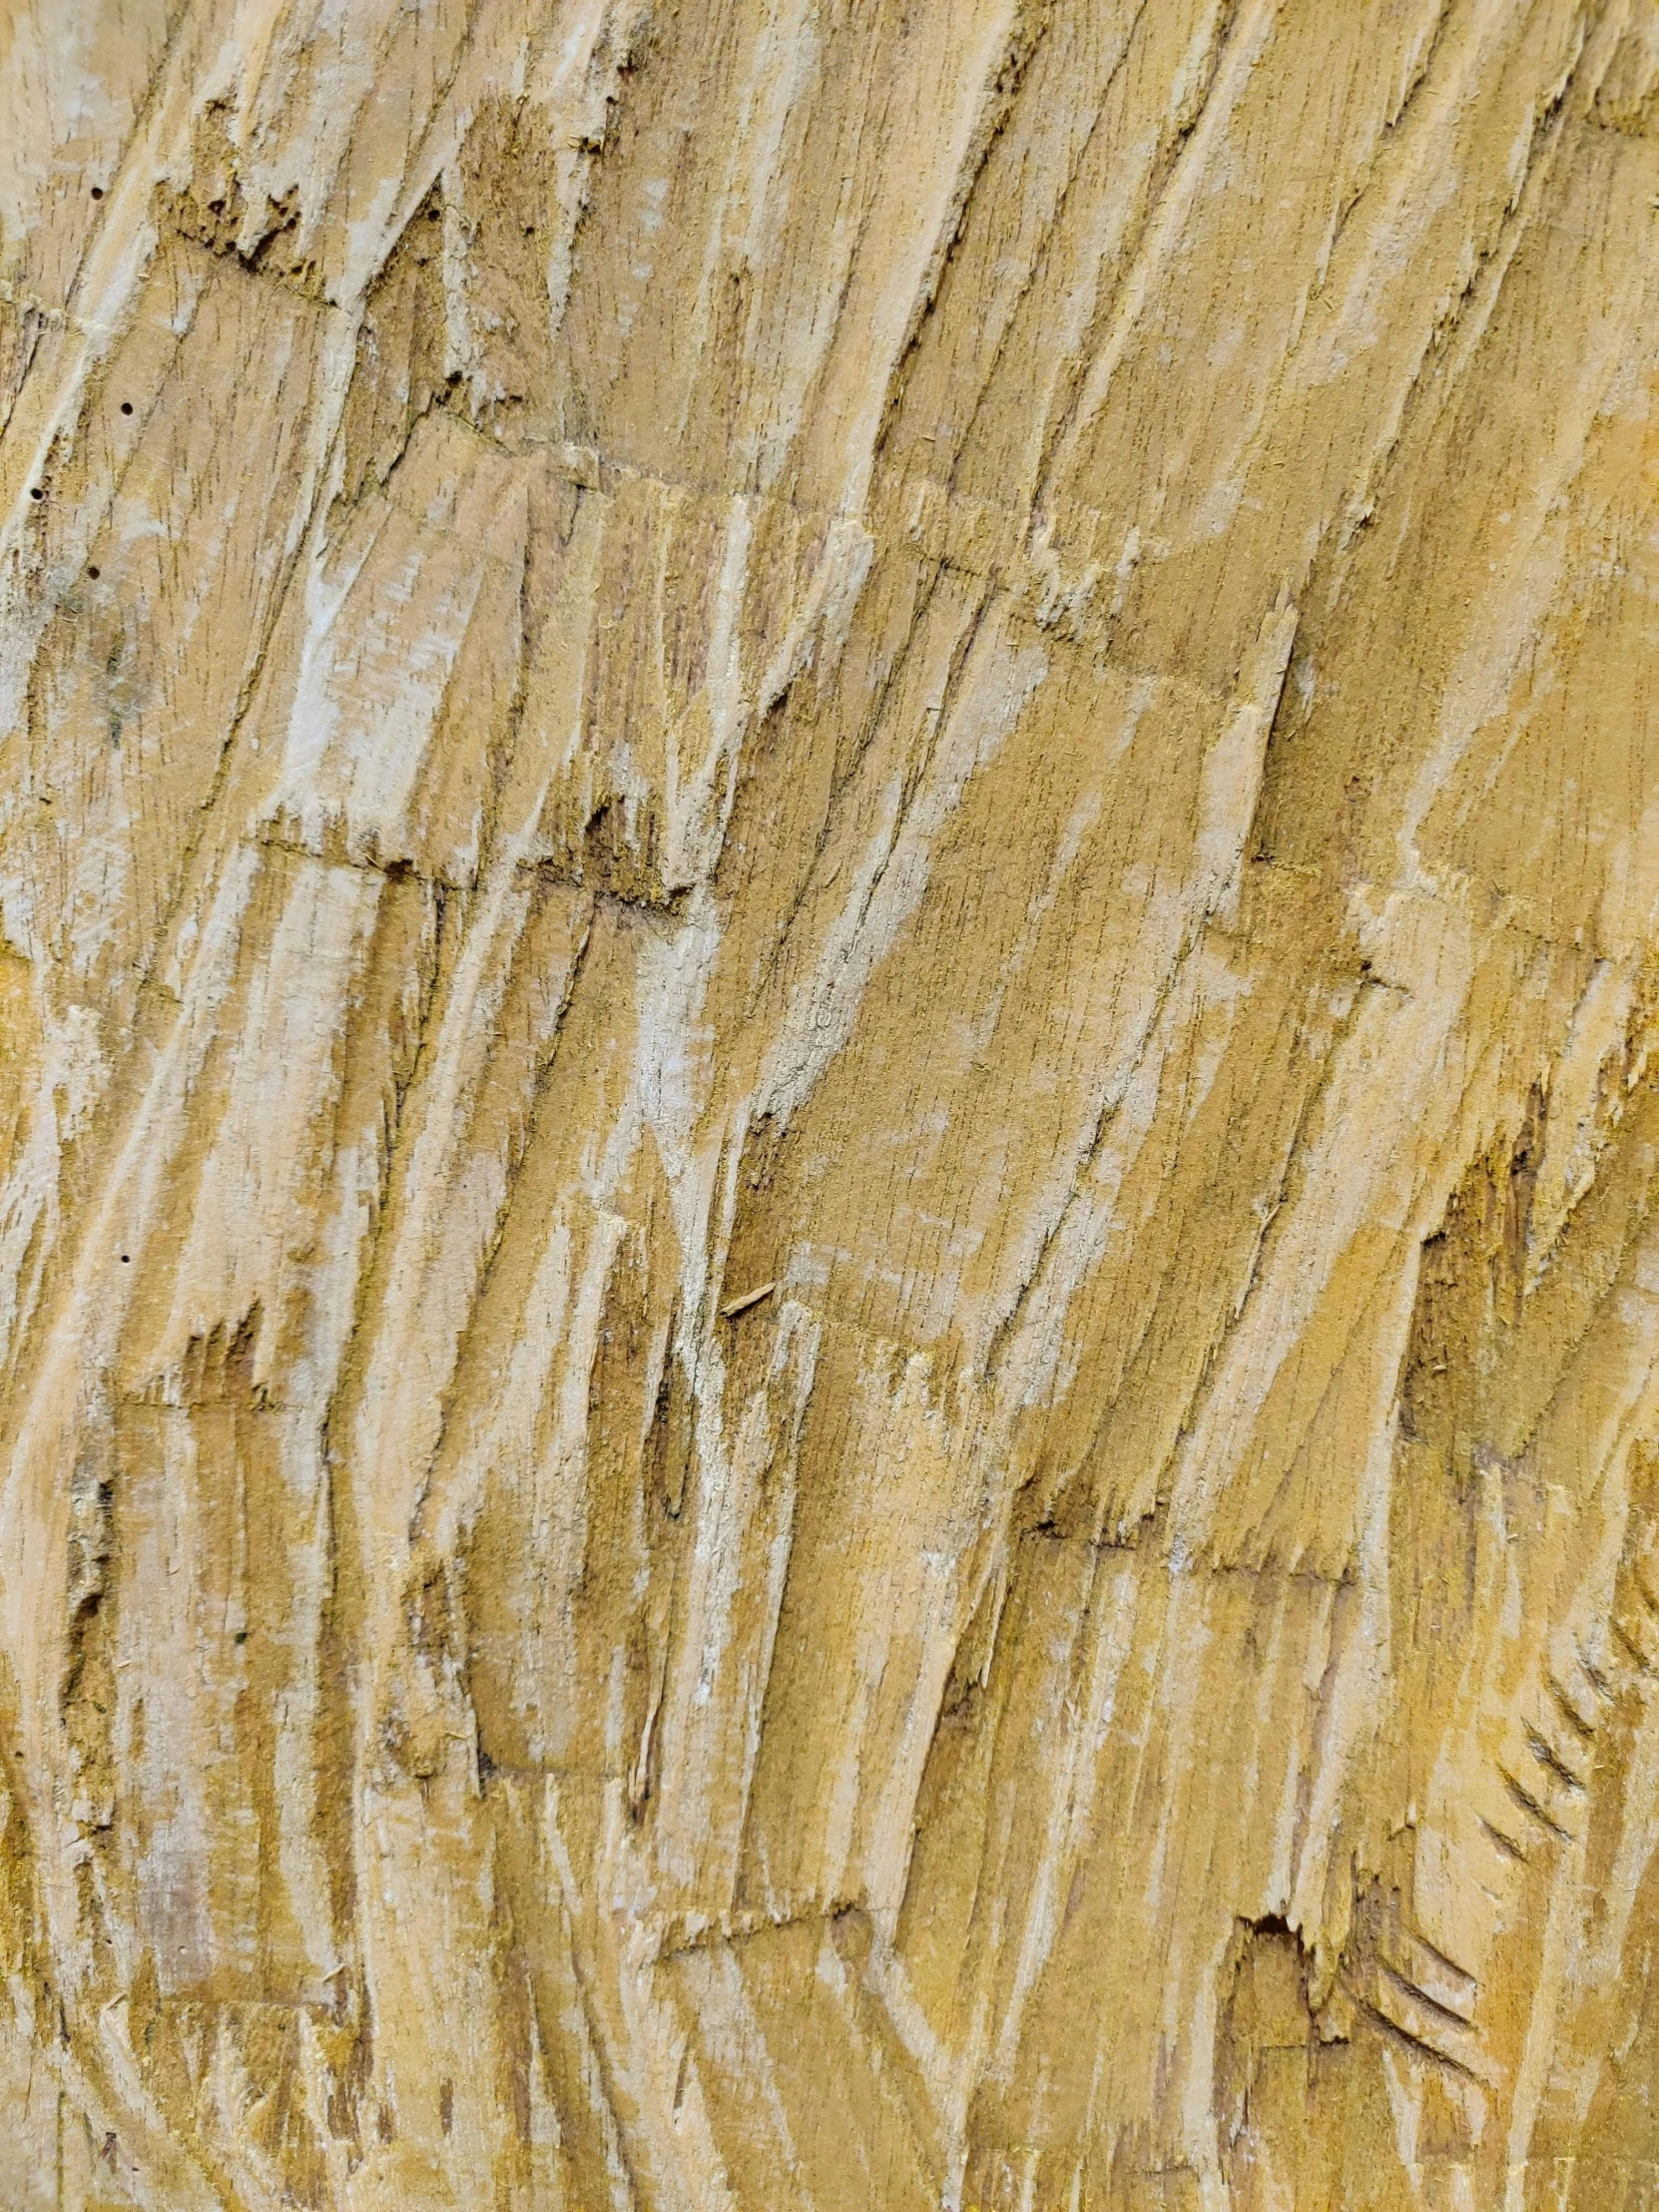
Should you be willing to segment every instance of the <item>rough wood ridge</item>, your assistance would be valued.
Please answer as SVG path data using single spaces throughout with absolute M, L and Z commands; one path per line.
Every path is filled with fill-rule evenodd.
M 4 2212 L 1636 2212 L 1659 2198 L 1659 18 L 1633 0 L 6 0 L 0 35 L 0 2192 Z

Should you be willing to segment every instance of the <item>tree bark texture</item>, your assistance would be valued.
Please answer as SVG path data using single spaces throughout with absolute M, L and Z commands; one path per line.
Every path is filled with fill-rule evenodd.
M 1659 15 L 1625 0 L 5 0 L 0 45 L 0 2194 L 6 2212 L 1638 2212 L 1659 2182 Z

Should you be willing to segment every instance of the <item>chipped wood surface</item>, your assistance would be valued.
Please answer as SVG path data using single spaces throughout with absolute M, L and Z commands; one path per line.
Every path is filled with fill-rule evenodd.
M 3 2212 L 1635 2212 L 1659 2193 L 1659 1064 L 1658 31 L 1632 0 L 15 0 L 0 19 L 0 2192 Z

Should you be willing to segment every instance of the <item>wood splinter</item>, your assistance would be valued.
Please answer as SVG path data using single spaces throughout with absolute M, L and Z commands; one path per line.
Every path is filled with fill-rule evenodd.
M 776 1281 L 769 1282 L 724 1305 L 721 1309 L 721 1318 L 731 1321 L 768 1298 L 778 1287 Z

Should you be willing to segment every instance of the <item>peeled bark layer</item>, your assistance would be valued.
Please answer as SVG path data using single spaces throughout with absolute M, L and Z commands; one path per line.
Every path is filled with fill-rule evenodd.
M 0 32 L 0 2178 L 3 2212 L 1637 2212 L 1659 2182 L 1659 17 L 1622 0 L 10 0 Z

